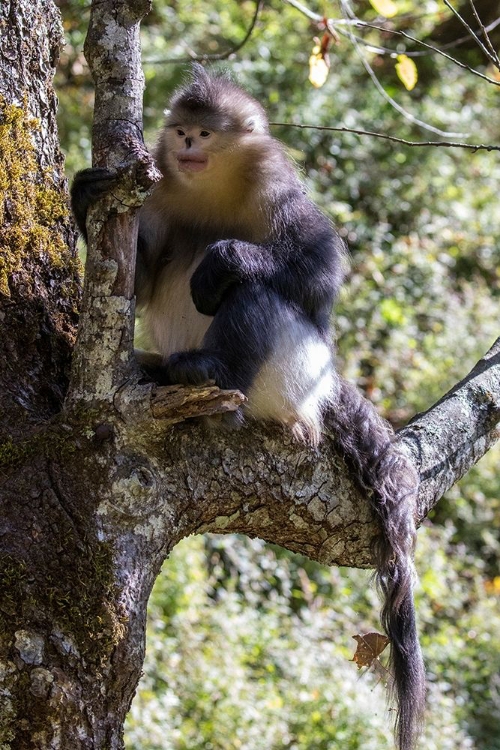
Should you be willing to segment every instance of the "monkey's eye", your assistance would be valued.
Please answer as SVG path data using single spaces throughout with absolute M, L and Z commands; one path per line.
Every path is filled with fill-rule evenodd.
M 200 130 L 200 137 L 205 138 L 206 138 L 210 137 L 211 133 L 211 132 L 206 130 L 202 130 L 201 132 Z
M 177 128 L 176 131 L 177 135 L 181 137 L 184 137 L 185 135 L 185 131 L 179 128 Z

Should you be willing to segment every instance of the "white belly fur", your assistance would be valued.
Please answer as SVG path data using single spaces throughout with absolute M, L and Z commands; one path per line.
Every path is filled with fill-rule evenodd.
M 156 350 L 165 357 L 177 352 L 200 348 L 204 336 L 212 321 L 211 317 L 200 314 L 196 309 L 191 297 L 189 283 L 192 275 L 202 257 L 195 259 L 189 268 L 181 269 L 170 263 L 163 271 L 154 295 L 144 312 L 144 320 L 145 326 Z

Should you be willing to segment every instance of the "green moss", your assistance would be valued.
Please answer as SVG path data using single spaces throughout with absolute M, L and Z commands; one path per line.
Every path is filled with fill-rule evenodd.
M 116 608 L 115 579 L 111 547 L 102 541 L 86 545 L 85 554 L 77 554 L 75 550 L 71 550 L 72 565 L 70 569 L 54 576 L 49 573 L 46 578 L 45 598 L 47 606 L 52 613 L 62 632 L 67 633 L 74 641 L 81 655 L 90 663 L 100 666 L 108 660 L 113 650 L 124 634 L 125 621 Z
M 4 472 L 15 470 L 25 462 L 30 460 L 37 456 L 42 456 L 59 460 L 67 459 L 76 453 L 77 449 L 74 437 L 49 428 L 46 430 L 40 431 L 25 439 L 16 442 L 9 438 L 0 444 L 0 467 Z
M 76 549 L 73 540 L 69 540 L 62 559 L 70 559 L 71 563 L 65 566 L 59 562 L 57 569 L 51 570 L 44 568 L 43 583 L 35 580 L 26 563 L 6 554 L 0 555 L 0 588 L 2 595 L 0 610 L 0 632 L 12 632 L 33 620 L 39 629 L 44 624 L 50 633 L 55 626 L 71 639 L 84 659 L 98 667 L 103 666 L 110 657 L 114 648 L 123 636 L 127 620 L 117 611 L 114 570 L 111 547 L 105 543 L 96 541 L 84 545 L 85 549 Z
M 64 193 L 55 187 L 50 173 L 40 174 L 32 134 L 40 128 L 38 120 L 29 116 L 25 107 L 9 105 L 0 97 L 0 162 L 3 166 L 0 175 L 0 292 L 9 296 L 9 276 L 22 268 L 26 258 L 49 258 L 52 265 L 58 267 L 65 266 L 75 273 L 78 263 L 70 254 L 60 230 L 61 224 L 68 217 L 68 208 Z
M 19 610 L 19 606 L 28 577 L 27 565 L 22 561 L 17 560 L 8 555 L 0 555 L 0 589 L 2 592 L 2 600 L 0 612 L 0 622 L 2 622 L 2 630 L 4 625 L 2 618 L 14 616 Z

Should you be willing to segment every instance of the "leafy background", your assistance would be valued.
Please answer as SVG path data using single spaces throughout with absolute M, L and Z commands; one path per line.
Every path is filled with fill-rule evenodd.
M 127 723 L 126 743 L 129 750 L 352 750 L 391 748 L 390 714 L 385 707 L 383 662 L 377 671 L 358 670 L 352 659 L 355 634 L 379 629 L 377 597 L 367 571 L 325 568 L 260 541 L 234 537 L 196 537 L 179 544 L 165 565 L 150 602 L 145 672 Z M 384 415 L 397 426 L 428 407 L 469 370 L 497 337 L 500 314 L 500 232 L 498 220 L 499 152 L 408 146 L 355 134 L 289 127 L 273 127 L 274 134 L 286 143 L 315 201 L 341 228 L 351 251 L 351 272 L 335 313 L 340 369 L 359 384 Z M 499 451 L 494 449 L 443 499 L 419 533 L 417 566 L 421 578 L 416 596 L 429 685 L 427 723 L 420 747 L 429 750 L 500 750 L 500 506 Z M 330 49 L 331 68 L 325 85 L 317 90 L 308 82 L 308 65 L 315 38 L 323 33 L 301 12 L 280 0 L 265 1 L 249 41 L 221 64 L 268 108 L 271 121 L 370 130 L 414 141 L 445 140 L 407 121 L 378 93 L 350 39 L 344 33 Z M 362 21 L 383 25 L 384 31 L 356 29 L 360 48 L 387 93 L 415 117 L 439 129 L 462 134 L 452 140 L 500 144 L 497 87 L 391 33 L 398 28 L 429 42 L 447 45 L 446 22 L 452 14 L 440 0 L 395 0 L 396 15 L 388 21 L 377 13 L 385 8 L 360 0 L 350 7 Z M 156 1 L 143 26 L 145 137 L 152 144 L 171 90 L 183 79 L 191 56 L 225 53 L 244 38 L 257 6 L 251 0 Z M 60 0 L 67 42 L 57 74 L 61 140 L 67 156 L 67 176 L 90 162 L 90 130 L 93 92 L 82 50 L 89 9 L 87 0 Z M 397 76 L 395 56 L 372 51 L 374 45 L 412 56 L 419 80 L 410 92 Z M 500 75 L 471 44 L 447 48 L 455 57 L 498 80 Z M 341 19 L 340 4 L 309 2 L 310 11 Z

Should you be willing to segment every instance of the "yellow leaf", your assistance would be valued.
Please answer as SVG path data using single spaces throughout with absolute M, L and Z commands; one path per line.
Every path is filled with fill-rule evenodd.
M 388 18 L 394 17 L 398 12 L 398 8 L 396 4 L 391 0 L 369 0 L 371 5 L 376 11 L 376 12 L 385 17 Z
M 497 576 L 491 580 L 485 581 L 484 586 L 487 593 L 495 595 L 500 595 L 500 576 Z
M 309 59 L 309 80 L 315 88 L 319 88 L 323 86 L 327 79 L 329 71 L 329 64 L 321 52 L 319 46 L 313 47 L 313 53 Z
M 413 60 L 405 55 L 403 54 L 397 56 L 397 62 L 395 67 L 397 75 L 407 90 L 409 91 L 413 90 L 418 80 L 418 73 L 417 68 Z

